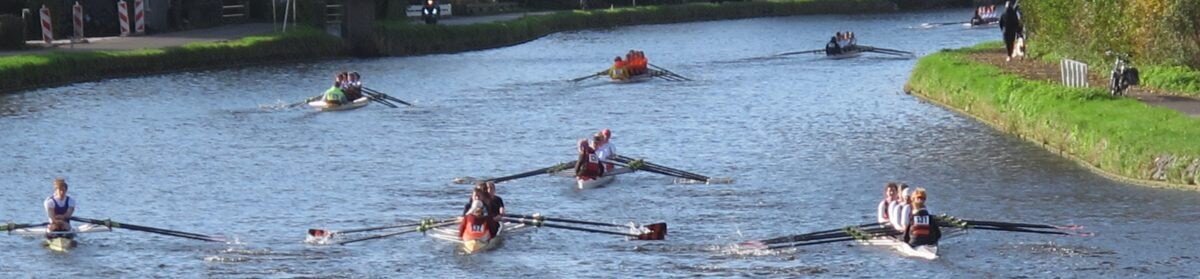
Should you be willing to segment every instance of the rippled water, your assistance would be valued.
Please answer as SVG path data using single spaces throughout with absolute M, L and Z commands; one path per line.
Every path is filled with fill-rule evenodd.
M 646 26 L 562 33 L 508 48 L 447 55 L 324 62 L 120 79 L 0 96 L 1 165 L 0 219 L 32 223 L 44 218 L 39 204 L 51 191 L 51 177 L 67 176 L 79 205 L 76 215 L 236 237 L 239 244 L 210 244 L 127 231 L 86 235 L 80 247 L 65 255 L 39 249 L 34 238 L 0 237 L 0 277 L 96 276 L 101 277 L 589 277 L 764 276 L 876 277 L 893 275 L 947 277 L 1190 277 L 1198 273 L 1200 200 L 1194 192 L 1132 186 L 1109 181 L 1040 148 L 904 94 L 901 89 L 915 61 L 874 55 L 835 61 L 813 56 L 758 58 L 780 52 L 819 48 L 835 30 L 855 30 L 861 44 L 926 53 L 1000 38 L 997 30 L 952 28 L 916 29 L 908 26 L 965 19 L 968 10 L 883 15 L 787 17 Z M 343 246 L 312 246 L 301 243 L 307 227 L 349 228 L 458 213 L 469 189 L 449 182 L 456 177 L 512 174 L 572 159 L 574 141 L 603 128 L 611 128 L 620 153 L 717 177 L 734 177 L 733 184 L 681 185 L 661 176 L 636 173 L 600 190 L 576 191 L 565 178 L 537 177 L 501 184 L 510 211 L 605 221 L 669 222 L 672 231 L 665 242 L 641 242 L 545 228 L 510 236 L 503 248 L 480 255 L 458 255 L 452 245 L 415 234 Z M 739 241 L 845 226 L 870 220 L 883 183 L 894 179 L 929 188 L 933 210 L 969 218 L 1084 225 L 1097 236 L 1088 238 L 977 232 L 943 242 L 941 259 L 931 262 L 903 258 L 882 249 L 834 244 L 760 255 L 735 254 L 727 247 Z M 331 71 L 362 71 L 368 85 L 417 104 L 415 108 L 391 109 L 376 105 L 345 113 L 258 109 L 297 101 L 327 87 Z M 653 63 L 697 80 L 678 83 L 659 81 L 622 85 L 594 81 L 573 85 L 564 80 L 596 72 L 628 48 L 644 49 Z

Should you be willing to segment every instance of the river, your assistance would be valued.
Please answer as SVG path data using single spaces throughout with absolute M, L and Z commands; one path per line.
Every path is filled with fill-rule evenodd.
M 903 93 L 902 87 L 916 61 L 869 54 L 854 59 L 828 60 L 816 55 L 769 57 L 774 53 L 821 48 L 834 31 L 855 30 L 860 44 L 911 51 L 919 55 L 1000 38 L 997 29 L 911 28 L 921 23 L 965 20 L 969 9 L 880 15 L 783 17 L 643 26 L 559 33 L 516 46 L 455 54 L 369 59 L 352 59 L 106 80 L 0 96 L 0 158 L 0 218 L 24 224 L 45 219 L 40 203 L 51 193 L 54 176 L 65 176 L 78 203 L 76 215 L 236 238 L 235 244 L 213 244 L 129 231 L 83 235 L 77 248 L 65 254 L 38 248 L 35 238 L 0 236 L 0 277 L 400 277 L 462 278 L 467 277 L 672 277 L 717 276 L 1008 278 L 1041 277 L 1194 277 L 1199 271 L 1200 196 L 1191 191 L 1142 187 L 1110 181 L 1044 149 Z M 471 188 L 451 182 L 454 178 L 508 175 L 573 160 L 575 141 L 608 127 L 621 154 L 716 177 L 731 177 L 733 184 L 677 184 L 667 177 L 644 173 L 625 176 L 605 188 L 578 191 L 566 178 L 541 176 L 499 184 L 510 212 L 612 222 L 667 222 L 671 229 L 666 241 L 652 242 L 546 228 L 509 235 L 503 247 L 483 254 L 461 255 L 452 244 L 413 234 L 341 246 L 303 244 L 306 228 L 355 228 L 459 213 Z M 941 258 L 933 262 L 906 258 L 881 248 L 831 244 L 760 254 L 736 253 L 732 243 L 852 225 L 872 221 L 883 183 L 901 181 L 929 189 L 931 210 L 964 218 L 1083 225 L 1094 237 L 1071 237 L 979 231 L 942 242 Z M 359 70 L 367 85 L 417 105 L 396 110 L 376 105 L 348 112 L 316 113 L 302 109 L 276 109 L 324 90 L 337 70 Z M 696 81 L 614 84 L 597 79 L 574 84 L 564 81 L 599 71 L 630 48 L 644 49 L 651 62 Z

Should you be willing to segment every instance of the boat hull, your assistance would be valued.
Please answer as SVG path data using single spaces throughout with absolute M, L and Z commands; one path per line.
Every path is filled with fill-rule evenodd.
M 926 245 L 912 246 L 902 240 L 900 236 L 879 236 L 864 240 L 859 240 L 858 243 L 870 246 L 883 246 L 891 248 L 904 256 L 929 260 L 935 260 L 939 258 L 938 249 L 938 245 Z M 943 227 L 943 237 L 939 240 L 943 240 L 963 234 L 965 230 L 954 228 L 947 228 Z
M 620 79 L 615 78 L 611 79 L 611 83 L 638 83 L 650 80 L 653 78 L 653 74 L 649 71 L 642 74 L 631 76 L 626 78 Z
M 308 104 L 310 107 L 315 108 L 320 111 L 340 111 L 351 110 L 367 106 L 370 102 L 369 97 L 362 97 L 357 99 L 350 103 L 334 106 L 332 106 L 323 100 L 319 100 L 310 102 Z
M 59 252 L 66 252 L 75 247 L 78 244 L 72 238 L 66 237 L 55 237 L 48 239 L 44 240 L 43 245 L 48 249 L 52 251 Z
M 492 250 L 500 246 L 503 242 L 504 236 L 516 232 L 529 228 L 524 224 L 518 223 L 502 222 L 500 228 L 495 237 L 486 239 L 464 240 L 459 237 L 457 227 L 452 228 L 448 227 L 439 228 L 435 229 L 431 235 L 435 238 L 454 242 L 459 245 L 459 250 L 466 254 L 472 254 L 484 252 Z

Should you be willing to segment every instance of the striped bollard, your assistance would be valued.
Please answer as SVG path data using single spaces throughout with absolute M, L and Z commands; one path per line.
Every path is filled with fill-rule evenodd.
M 53 35 L 51 19 L 50 10 L 43 4 L 40 10 L 40 18 L 41 22 L 42 30 L 43 41 L 47 44 L 52 44 L 53 39 Z
M 79 2 L 75 2 L 74 6 L 72 7 L 73 15 L 73 25 L 75 40 L 82 40 L 84 37 L 83 12 L 83 8 Z
M 123 0 L 119 0 L 117 4 L 118 8 L 117 7 L 119 18 L 120 32 L 120 36 L 127 36 L 130 34 L 128 13 L 127 2 Z
M 135 13 L 134 11 L 135 31 L 136 34 L 145 34 L 144 11 L 144 0 L 135 0 L 134 5 Z

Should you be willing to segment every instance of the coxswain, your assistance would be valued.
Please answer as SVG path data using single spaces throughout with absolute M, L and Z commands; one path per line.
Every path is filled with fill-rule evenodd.
M 1017 46 L 1017 39 L 1020 38 L 1023 40 L 1024 34 L 1024 30 L 1022 22 L 1022 16 L 1016 0 L 1010 0 L 1005 2 L 1005 10 L 1000 19 L 1000 24 L 1007 53 L 1006 61 L 1010 61 L 1018 53 L 1014 52 L 1021 46 Z
M 345 103 L 346 96 L 341 87 L 345 80 L 344 76 L 340 74 L 336 76 L 335 81 L 332 87 L 327 90 L 324 94 L 324 101 L 331 106 L 336 106 Z
M 625 79 L 628 77 L 628 73 L 626 69 L 628 64 L 619 56 L 614 59 L 614 63 L 612 68 L 609 72 L 611 78 L 616 79 Z
M 579 156 L 576 162 L 575 169 L 577 179 L 586 180 L 590 180 L 598 178 L 602 176 L 604 172 L 604 168 L 600 163 L 594 149 L 588 145 L 588 141 L 585 139 L 581 139 L 578 144 Z
M 484 203 L 485 206 L 488 201 L 488 196 L 486 182 L 477 182 L 471 193 L 468 203 L 464 206 L 463 215 L 467 215 L 471 209 L 472 204 L 477 201 Z
M 491 226 L 491 224 L 485 215 L 486 209 L 483 202 L 477 200 L 472 203 L 467 213 L 463 216 L 463 220 L 460 224 L 459 233 L 460 239 L 469 240 L 479 239 L 486 235 L 491 236 L 491 232 L 495 231 Z M 483 191 L 476 190 L 477 193 L 483 193 Z
M 611 130 L 606 128 L 601 131 L 597 134 L 601 140 L 599 147 L 596 150 L 596 154 L 598 158 L 603 164 L 606 172 L 613 171 L 614 165 L 608 162 L 615 160 L 616 157 L 615 148 L 611 141 Z
M 48 216 L 47 232 L 71 232 L 70 220 L 76 208 L 76 201 L 67 194 L 68 186 L 64 178 L 56 178 L 53 183 L 54 185 L 54 193 L 44 201 L 44 207 Z M 46 238 L 64 237 L 69 238 L 74 236 L 70 234 L 51 234 L 47 233 Z
M 910 203 L 912 206 L 913 212 L 910 218 L 909 224 L 905 233 L 905 240 L 909 245 L 914 247 L 922 245 L 936 245 L 940 239 L 941 235 L 941 231 L 935 219 L 929 212 L 925 205 L 926 199 L 926 190 L 923 188 L 917 188 L 913 194 Z
M 888 224 L 890 219 L 889 218 L 889 210 L 892 204 L 894 204 L 897 197 L 898 190 L 898 186 L 895 182 L 890 182 L 885 185 L 884 196 L 877 208 L 877 219 L 878 223 L 883 224 Z

